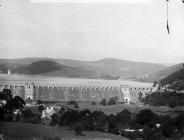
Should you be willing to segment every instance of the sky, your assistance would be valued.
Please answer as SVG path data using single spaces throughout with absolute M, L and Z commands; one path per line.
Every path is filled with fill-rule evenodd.
M 136 61 L 160 63 L 179 63 L 184 62 L 184 4 L 178 0 L 173 0 L 169 2 L 169 17 L 170 35 L 168 35 L 166 28 L 166 4 L 165 0 L 93 0 L 55 0 L 51 2 L 51 0 L 2 0 L 0 10 L 0 58 L 10 58 L 39 57 L 61 58 L 83 60 L 89 61 L 107 58 L 115 58 Z

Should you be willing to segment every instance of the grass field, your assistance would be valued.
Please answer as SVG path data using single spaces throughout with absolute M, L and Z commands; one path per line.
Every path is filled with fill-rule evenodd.
M 76 136 L 74 132 L 70 131 L 68 131 L 64 128 L 60 127 L 54 127 L 43 125 L 26 123 L 16 122 L 0 122 L 0 125 L 4 135 L 5 140 L 51 140 L 51 138 L 54 140 L 57 138 L 59 139 L 56 140 L 62 139 L 71 140 L 69 139 L 76 140 L 86 139 L 95 140 L 99 139 L 102 140 L 114 140 L 118 139 L 122 140 L 126 140 L 128 139 L 120 136 L 105 133 L 97 132 L 89 132 L 85 131 L 82 133 L 86 136 Z
M 140 106 L 133 104 L 128 104 L 130 105 L 124 104 L 120 104 L 107 106 L 97 105 L 83 104 L 79 104 L 79 106 L 81 110 L 86 109 L 88 109 L 92 111 L 101 111 L 108 115 L 111 114 L 115 114 L 122 111 L 122 110 L 126 109 L 133 113 L 136 113 L 140 111 L 141 110 L 145 109 L 149 109 L 153 111 L 158 114 L 165 115 L 169 115 L 173 117 L 177 116 L 177 115 L 183 111 L 184 111 L 184 107 L 180 107 L 172 108 L 165 106 L 157 106 L 159 107 L 153 106 Z
M 115 114 L 120 112 L 124 110 L 125 109 L 129 110 L 130 112 L 135 113 L 139 112 L 141 110 L 145 109 L 149 109 L 153 111 L 158 114 L 163 115 L 171 115 L 169 116 L 174 117 L 176 116 L 182 112 L 184 112 L 184 107 L 180 106 L 173 108 L 171 108 L 167 106 L 152 106 L 142 105 L 142 106 L 134 104 L 119 104 L 119 103 L 115 105 L 106 105 L 108 106 L 99 105 L 99 103 L 97 103 L 94 105 L 93 106 L 91 102 L 78 102 L 79 108 L 79 110 L 82 110 L 87 109 L 91 111 L 101 111 L 108 115 L 111 114 Z M 57 104 L 56 103 L 56 108 L 59 109 L 60 109 L 61 106 L 65 106 L 66 108 L 66 102 L 62 102 Z M 74 109 L 73 106 L 68 106 L 71 107 Z

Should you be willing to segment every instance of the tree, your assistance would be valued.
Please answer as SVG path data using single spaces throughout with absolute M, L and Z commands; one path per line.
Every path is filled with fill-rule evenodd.
M 37 106 L 38 111 L 41 112 L 44 110 L 44 106 L 41 104 Z
M 3 89 L 2 94 L 2 98 L 1 96 L 2 100 L 6 100 L 7 101 L 12 100 L 13 96 L 12 98 L 11 90 L 9 89 Z
M 143 96 L 142 92 L 139 92 L 139 96 L 138 99 L 141 100 Z
M 129 120 L 130 121 L 132 117 L 130 116 L 132 115 L 131 112 L 126 109 L 120 112 L 116 115 L 115 120 L 117 122 L 121 122 L 125 124 L 126 122 L 127 124 Z
M 91 105 L 96 105 L 96 102 L 92 102 Z
M 153 86 L 154 87 L 156 87 L 157 83 L 157 81 L 154 81 Z
M 15 96 L 13 99 L 13 108 L 18 109 L 22 109 L 24 107 L 25 103 L 25 101 L 19 96 Z
M 118 97 L 111 97 L 108 102 L 107 104 L 110 105 L 115 105 L 118 99 Z
M 80 118 L 80 113 L 78 111 L 74 110 L 69 110 L 62 116 L 61 120 L 61 124 L 63 124 L 65 126 L 69 125 L 75 122 L 76 120 L 77 122 Z
M 94 111 L 93 113 L 92 111 L 91 117 L 92 125 L 94 129 L 95 130 L 105 132 L 108 128 L 108 119 L 107 115 L 103 114 L 105 113 L 101 111 Z
M 55 125 L 60 124 L 60 116 L 56 113 L 54 113 L 51 117 L 52 121 L 52 125 Z
M 37 103 L 35 104 L 39 105 L 43 103 L 42 102 L 41 100 L 37 100 Z
M 22 112 L 24 117 L 26 118 L 30 118 L 34 116 L 34 114 L 31 110 L 31 109 L 28 108 L 26 109 Z
M 86 109 L 81 111 L 80 112 L 80 116 L 82 117 L 86 117 L 91 115 L 91 114 L 90 110 Z
M 162 129 L 162 133 L 165 137 L 169 137 L 173 134 L 174 130 L 174 123 L 173 119 L 169 116 L 164 116 L 163 121 Z
M 181 114 L 175 118 L 175 125 L 180 132 L 184 134 L 184 113 Z
M 102 105 L 106 106 L 107 104 L 106 99 L 101 99 L 103 100 L 99 103 Z
M 148 125 L 150 123 L 154 122 L 156 118 L 156 114 L 149 109 L 145 109 L 143 110 L 142 110 L 136 114 L 136 115 L 135 119 L 138 124 L 144 125 Z
M 77 102 L 75 102 L 73 106 L 75 107 L 73 108 L 79 108 L 79 106 Z

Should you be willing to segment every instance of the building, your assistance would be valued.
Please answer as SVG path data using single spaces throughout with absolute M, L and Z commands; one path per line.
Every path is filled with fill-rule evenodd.
M 44 119 L 51 119 L 51 116 L 56 113 L 56 112 L 53 107 L 47 107 L 46 109 L 42 111 L 42 115 L 41 118 Z

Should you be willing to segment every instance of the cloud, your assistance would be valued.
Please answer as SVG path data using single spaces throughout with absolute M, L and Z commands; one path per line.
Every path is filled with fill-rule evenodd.
M 0 56 L 9 58 L 18 57 L 53 57 L 86 60 L 94 60 L 108 57 L 112 57 L 137 61 L 158 62 L 182 62 L 184 59 L 183 50 L 184 39 L 183 41 L 184 32 L 183 28 L 184 16 L 183 8 L 171 7 L 170 18 L 170 25 L 171 33 L 169 36 L 166 30 L 165 1 L 156 0 L 151 2 L 150 4 L 136 4 L 139 3 L 149 3 L 151 0 L 127 0 L 129 1 L 121 0 L 122 3 L 136 3 L 134 4 L 40 4 L 30 3 L 30 0 L 25 0 L 23 3 L 22 0 L 7 0 L 2 7 L 0 14 Z
M 151 2 L 151 0 L 30 0 L 31 3 L 118 3 L 133 4 L 143 4 Z

